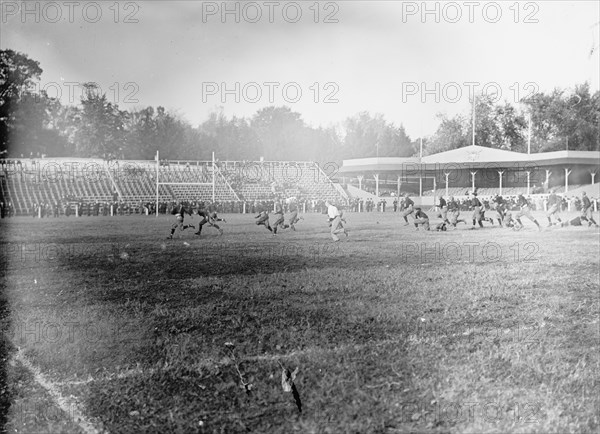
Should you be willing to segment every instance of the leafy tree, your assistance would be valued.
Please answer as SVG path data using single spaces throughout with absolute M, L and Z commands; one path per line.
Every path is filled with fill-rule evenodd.
M 17 153 L 32 152 L 33 148 L 22 148 L 27 141 L 40 135 L 39 129 L 45 120 L 43 104 L 38 104 L 33 92 L 35 84 L 43 72 L 38 62 L 30 59 L 26 55 L 10 50 L 0 50 L 0 150 L 8 150 Z
M 397 127 L 392 123 L 388 123 L 380 113 L 373 117 L 367 112 L 362 112 L 352 117 L 348 118 L 345 123 L 346 136 L 345 134 L 343 155 L 347 158 L 372 157 L 376 156 L 383 157 L 391 157 L 410 156 L 414 151 L 410 138 L 406 134 L 403 126 Z
M 548 94 L 536 94 L 523 100 L 532 116 L 532 152 L 542 152 L 567 149 L 576 150 L 600 150 L 600 92 L 590 93 L 589 83 L 575 86 L 574 92 L 567 92 L 563 90 L 557 89 Z
M 296 156 L 300 155 L 305 157 L 299 159 L 306 159 L 314 155 L 314 144 L 306 140 L 306 126 L 299 113 L 293 112 L 287 107 L 278 107 L 270 106 L 260 110 L 251 118 L 250 125 L 257 135 L 262 148 L 263 155 L 266 160 L 284 160 L 292 156 Z
M 433 136 L 424 141 L 423 148 L 423 155 L 429 155 L 438 153 L 467 146 L 471 143 L 471 137 L 470 120 L 461 115 L 457 115 L 452 118 L 448 118 L 445 114 L 438 114 L 437 116 L 440 121 L 440 125 Z
M 84 95 L 81 100 L 82 108 L 76 127 L 75 136 L 75 153 L 80 156 L 97 157 L 110 156 L 123 157 L 123 148 L 125 144 L 125 122 L 127 118 L 127 113 L 119 110 L 117 105 L 110 103 L 107 99 L 106 94 L 99 94 L 96 87 L 92 84 L 85 83 L 84 88 Z

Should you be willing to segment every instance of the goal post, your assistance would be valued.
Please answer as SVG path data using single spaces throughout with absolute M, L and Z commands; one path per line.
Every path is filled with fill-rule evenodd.
M 159 152 L 158 149 L 155 157 L 156 163 L 156 203 L 155 216 L 158 217 L 159 213 L 159 206 L 160 198 L 159 187 L 162 185 L 166 185 L 207 186 L 212 186 L 212 201 L 215 202 L 216 194 L 216 186 L 215 155 L 213 151 L 212 156 L 212 161 L 208 163 L 210 163 L 212 173 L 211 182 L 172 182 L 174 181 L 161 182 L 160 175 L 160 163 Z

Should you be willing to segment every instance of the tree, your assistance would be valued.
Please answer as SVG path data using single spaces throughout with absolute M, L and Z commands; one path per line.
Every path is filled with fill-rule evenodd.
M 532 152 L 537 151 L 543 152 L 568 149 L 575 150 L 600 150 L 600 92 L 595 92 L 592 96 L 588 83 L 575 86 L 573 93 L 558 89 L 554 89 L 551 93 L 544 93 L 536 94 L 522 101 L 527 106 L 532 118 Z
M 39 62 L 29 59 L 26 55 L 10 50 L 0 50 L 0 147 L 2 151 L 6 150 L 21 153 L 31 149 L 24 149 L 20 145 L 27 143 L 23 133 L 35 130 L 28 139 L 36 136 L 45 120 L 43 104 L 38 106 L 33 90 L 35 83 L 39 80 L 42 73 Z M 33 118 L 25 117 L 32 114 Z M 20 103 L 24 105 L 19 108 Z
M 299 113 L 293 112 L 287 107 L 277 107 L 271 106 L 260 110 L 253 116 L 250 122 L 250 126 L 255 132 L 261 145 L 262 156 L 269 160 L 304 159 L 311 159 L 315 154 L 314 144 L 307 140 L 307 128 Z
M 77 129 L 75 133 L 75 153 L 80 156 L 95 157 L 101 157 L 111 155 L 119 158 L 123 156 L 123 148 L 125 144 L 125 124 L 127 117 L 127 113 L 119 110 L 117 105 L 110 103 L 107 99 L 106 94 L 99 94 L 94 84 L 87 82 L 84 86 L 84 95 L 81 100 L 82 108 L 77 124 Z
M 438 114 L 437 116 L 440 122 L 435 134 L 424 142 L 423 149 L 423 155 L 429 155 L 438 153 L 467 146 L 471 143 L 470 129 L 471 121 L 461 115 L 457 115 L 452 118 L 448 118 L 445 114 Z
M 388 123 L 381 114 L 377 114 L 373 117 L 367 112 L 362 112 L 347 119 L 344 125 L 346 132 L 344 142 L 343 155 L 347 158 L 372 157 L 376 156 L 383 157 L 406 157 L 412 155 L 414 151 L 410 138 L 406 134 L 403 126 L 397 127 L 392 123 Z

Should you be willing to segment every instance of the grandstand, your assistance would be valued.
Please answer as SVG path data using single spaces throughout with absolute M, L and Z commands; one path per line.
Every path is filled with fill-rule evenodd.
M 464 196 L 466 192 L 475 189 L 482 195 L 490 195 L 543 194 L 552 189 L 561 194 L 570 194 L 573 190 L 595 183 L 600 167 L 600 152 L 588 151 L 561 151 L 533 154 L 526 154 L 473 145 L 419 158 L 399 158 L 393 157 L 344 160 L 340 173 L 346 182 L 363 190 L 363 185 L 373 191 L 378 198 L 381 187 L 396 194 L 409 193 L 415 196 L 422 204 L 432 204 L 433 196 L 442 194 L 448 196 Z
M 40 159 L 0 159 L 0 201 L 6 204 L 10 202 L 16 215 L 30 214 L 36 204 L 101 203 L 124 203 L 131 206 L 138 206 L 142 203 L 169 202 L 182 200 L 201 201 L 258 201 L 294 197 L 316 200 L 347 201 L 348 197 L 345 191 L 327 176 L 315 162 L 247 162 L 231 161 L 214 163 L 210 161 L 160 161 L 158 165 L 156 161 L 87 159 L 83 158 L 44 158 Z

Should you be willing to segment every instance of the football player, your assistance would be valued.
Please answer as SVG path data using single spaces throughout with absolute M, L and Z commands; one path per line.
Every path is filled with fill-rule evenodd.
M 520 206 L 520 209 L 515 216 L 515 219 L 522 228 L 523 226 L 521 221 L 521 217 L 526 217 L 530 220 L 535 223 L 539 231 L 541 231 L 541 227 L 535 218 L 531 214 L 529 201 L 524 197 L 522 193 L 519 193 L 517 199 L 517 205 Z
M 180 229 L 180 232 L 188 228 L 195 229 L 194 225 L 184 225 L 184 217 L 186 213 L 192 218 L 192 211 L 187 208 L 186 207 L 183 202 L 181 202 L 173 208 L 172 213 L 176 218 L 176 222 L 172 225 L 170 234 L 166 239 L 172 239 L 176 229 Z
M 548 220 L 548 227 L 553 225 L 551 217 L 554 216 L 559 223 L 563 223 L 561 219 L 558 215 L 560 201 L 559 197 L 555 194 L 554 190 L 550 190 L 550 193 L 548 197 L 547 203 L 547 207 L 548 211 L 547 210 L 546 216 Z

